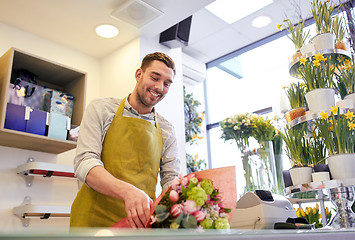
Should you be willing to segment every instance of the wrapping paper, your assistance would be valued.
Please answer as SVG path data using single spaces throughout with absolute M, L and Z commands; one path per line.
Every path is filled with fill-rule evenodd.
M 206 170 L 189 174 L 193 174 L 199 179 L 204 179 L 204 178 L 212 180 L 214 188 L 218 189 L 221 196 L 221 200 L 224 208 L 232 209 L 230 213 L 226 213 L 229 215 L 229 222 L 231 221 L 234 211 L 236 207 L 237 200 L 236 183 L 236 179 L 235 166 L 230 166 L 232 167 L 227 167 L 211 169 Z M 111 228 L 131 228 L 127 217 L 117 222 Z M 167 188 L 158 196 L 154 202 L 154 206 L 158 205 L 165 193 L 171 188 Z M 151 227 L 150 218 L 145 225 L 147 228 Z M 151 210 L 151 215 L 155 212 L 153 207 Z

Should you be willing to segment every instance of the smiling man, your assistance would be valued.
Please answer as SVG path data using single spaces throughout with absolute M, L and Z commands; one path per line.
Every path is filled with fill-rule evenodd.
M 178 158 L 177 143 L 173 126 L 169 122 L 156 112 L 154 106 L 166 96 L 175 76 L 175 66 L 173 60 L 168 56 L 162 53 L 153 53 L 147 55 L 143 60 L 141 66 L 135 72 L 136 85 L 132 93 L 125 99 L 106 98 L 94 100 L 88 107 L 84 114 L 80 129 L 76 155 L 74 165 L 76 177 L 85 183 L 79 191 L 72 205 L 70 223 L 71 227 L 107 227 L 111 226 L 123 218 L 127 216 L 132 228 L 141 227 L 149 220 L 150 212 L 155 195 L 158 174 L 160 171 L 161 185 L 163 189 L 169 186 L 171 181 L 178 175 L 180 163 Z

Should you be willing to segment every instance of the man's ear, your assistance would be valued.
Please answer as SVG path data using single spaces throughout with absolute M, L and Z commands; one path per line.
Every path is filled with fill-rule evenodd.
M 135 77 L 138 82 L 142 77 L 143 73 L 143 70 L 140 68 L 138 68 L 135 73 Z

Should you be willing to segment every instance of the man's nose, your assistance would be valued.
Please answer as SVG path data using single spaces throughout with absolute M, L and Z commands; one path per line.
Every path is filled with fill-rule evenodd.
M 157 81 L 155 84 L 155 90 L 162 92 L 164 87 L 164 82 L 161 81 Z

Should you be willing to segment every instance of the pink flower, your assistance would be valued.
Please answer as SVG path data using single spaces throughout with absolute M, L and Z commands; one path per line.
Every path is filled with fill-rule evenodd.
M 180 182 L 180 178 L 176 177 L 175 178 L 172 182 L 171 184 L 171 188 L 176 191 L 180 191 L 181 189 Z
M 171 201 L 172 203 L 173 201 L 173 203 L 178 201 L 179 199 L 179 193 L 177 191 L 173 190 L 171 190 L 169 196 L 169 197 Z
M 171 207 L 170 212 L 171 213 L 173 217 L 178 217 L 183 211 L 183 206 L 180 204 L 175 204 Z
M 195 211 L 192 215 L 196 218 L 197 222 L 200 222 L 204 220 L 206 216 L 207 215 L 203 212 L 198 210 L 199 211 Z
M 187 187 L 189 183 L 189 178 L 187 177 L 185 177 L 181 179 L 181 184 L 183 187 Z
M 195 201 L 191 200 L 186 200 L 183 204 L 183 210 L 185 214 L 193 214 L 195 211 L 200 210 L 201 207 L 197 205 Z

